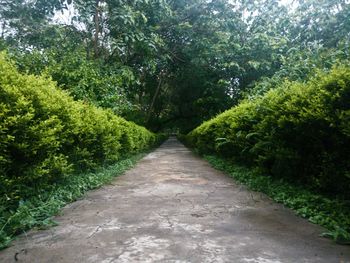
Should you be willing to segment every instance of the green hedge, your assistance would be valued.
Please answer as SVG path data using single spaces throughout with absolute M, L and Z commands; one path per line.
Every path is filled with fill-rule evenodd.
M 216 152 L 224 156 L 266 169 L 275 176 L 285 177 L 308 184 L 319 190 L 332 192 L 349 196 L 350 184 L 350 68 L 346 66 L 339 66 L 328 72 L 320 72 L 307 83 L 287 82 L 257 99 L 243 102 L 237 106 L 204 123 L 187 135 L 187 142 L 202 152 Z
M 0 53 L 0 188 L 0 201 L 15 202 L 26 197 L 29 189 L 44 187 L 66 176 L 70 176 L 74 172 L 89 169 L 114 162 L 127 155 L 144 149 L 156 143 L 157 137 L 146 129 L 115 115 L 110 111 L 95 107 L 82 101 L 75 101 L 65 92 L 57 88 L 54 82 L 46 78 L 20 74 L 12 63 L 8 61 L 5 54 Z

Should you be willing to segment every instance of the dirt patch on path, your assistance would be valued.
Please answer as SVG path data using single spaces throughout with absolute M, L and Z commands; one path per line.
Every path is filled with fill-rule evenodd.
M 32 231 L 16 240 L 13 246 L 0 252 L 0 262 L 15 262 L 15 255 L 18 262 L 97 262 L 101 263 L 124 262 L 244 262 L 253 263 L 304 262 L 350 262 L 350 250 L 348 246 L 341 246 L 319 236 L 323 229 L 295 216 L 291 211 L 272 201 L 262 194 L 248 191 L 243 187 L 235 184 L 232 179 L 214 169 L 206 162 L 195 156 L 174 138 L 171 138 L 159 148 L 142 159 L 137 166 L 115 180 L 112 184 L 88 193 L 85 198 L 69 205 L 64 209 L 62 215 L 54 219 L 59 222 L 59 226 L 43 231 Z

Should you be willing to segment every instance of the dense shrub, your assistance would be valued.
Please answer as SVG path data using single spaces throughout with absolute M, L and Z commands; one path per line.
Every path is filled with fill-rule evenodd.
M 124 156 L 145 149 L 156 142 L 156 135 L 137 125 L 115 115 L 110 111 L 101 109 L 80 101 L 75 101 L 65 92 L 57 88 L 54 82 L 46 78 L 20 74 L 12 64 L 8 62 L 5 55 L 0 53 L 0 190 L 0 197 L 9 202 L 15 202 L 26 197 L 28 188 L 41 188 L 69 175 L 74 171 L 94 168 L 98 166 L 114 162 Z
M 67 90 L 74 99 L 87 101 L 99 107 L 111 109 L 117 114 L 122 114 L 131 110 L 132 105 L 127 98 L 126 90 L 133 85 L 135 78 L 132 72 L 128 67 L 119 65 L 110 65 L 110 63 L 102 63 L 102 61 L 89 59 L 86 57 L 85 49 L 81 48 L 72 49 L 68 47 L 68 50 L 41 50 L 21 51 L 11 50 L 10 57 L 14 62 L 19 72 L 27 73 L 39 76 L 43 74 L 50 76 L 57 84 L 61 89 Z
M 328 73 L 320 72 L 307 83 L 287 82 L 257 99 L 246 101 L 206 122 L 187 135 L 188 142 L 203 152 L 211 152 L 215 151 L 225 156 L 234 158 L 269 170 L 272 174 L 290 178 L 307 183 L 321 190 L 349 195 L 350 183 L 350 67 L 338 66 Z

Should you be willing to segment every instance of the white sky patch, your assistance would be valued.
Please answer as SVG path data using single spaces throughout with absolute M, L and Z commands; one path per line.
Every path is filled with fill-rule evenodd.
M 294 2 L 296 1 L 292 0 L 280 0 L 280 3 L 284 5 L 289 5 L 293 3 Z
M 280 0 L 280 4 L 287 6 L 291 8 L 291 10 L 295 10 L 298 4 L 296 0 Z
M 67 9 L 63 9 L 59 11 L 57 11 L 52 19 L 54 24 L 63 24 L 68 25 L 73 23 L 73 21 L 72 21 L 74 16 L 78 15 L 77 11 L 74 9 L 73 4 L 68 5 L 66 3 Z
M 80 22 L 75 20 L 79 15 L 78 11 L 75 9 L 73 3 L 69 4 L 65 3 L 67 8 L 57 11 L 54 15 L 52 19 L 52 24 L 61 25 L 72 25 L 77 29 L 81 31 L 85 31 L 86 29 L 85 25 L 84 24 Z

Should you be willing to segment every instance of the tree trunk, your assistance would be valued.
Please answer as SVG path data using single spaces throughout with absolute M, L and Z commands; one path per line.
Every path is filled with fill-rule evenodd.
M 95 26 L 94 43 L 94 55 L 96 59 L 99 55 L 99 39 L 98 41 L 100 31 L 99 20 L 99 6 L 100 0 L 96 0 L 95 4 L 95 8 L 94 21 Z
M 146 123 L 148 123 L 150 119 L 152 112 L 156 99 L 157 98 L 160 91 L 161 86 L 162 82 L 162 72 L 159 77 L 159 80 L 157 88 L 155 93 L 152 99 L 152 101 L 148 111 L 146 119 Z

